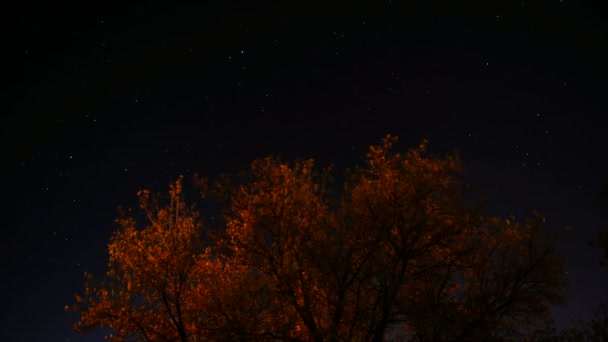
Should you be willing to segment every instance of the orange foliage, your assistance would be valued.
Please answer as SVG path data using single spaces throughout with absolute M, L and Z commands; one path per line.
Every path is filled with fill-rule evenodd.
M 547 303 L 559 301 L 563 264 L 554 254 L 555 237 L 546 233 L 539 219 L 523 223 L 482 215 L 478 210 L 467 207 L 462 200 L 463 184 L 457 179 L 462 166 L 457 155 L 435 157 L 426 155 L 427 142 L 402 154 L 393 152 L 397 139 L 388 135 L 380 145 L 369 147 L 366 166 L 354 170 L 338 197 L 331 189 L 329 171 L 317 172 L 311 159 L 287 164 L 271 157 L 254 161 L 244 178 L 216 184 L 214 191 L 225 204 L 218 233 L 209 235 L 196 207 L 187 205 L 183 195 L 181 178 L 171 185 L 167 205 L 144 189 L 138 193 L 148 224 L 141 230 L 132 213 L 127 211 L 117 221 L 122 228 L 114 234 L 108 246 L 110 254 L 109 270 L 104 281 L 94 285 L 89 275 L 85 293 L 71 309 L 81 314 L 75 328 L 82 331 L 101 326 L 112 328 L 112 340 L 179 341 L 221 340 L 382 341 L 396 328 L 402 337 L 417 340 L 462 340 L 516 337 L 548 316 Z

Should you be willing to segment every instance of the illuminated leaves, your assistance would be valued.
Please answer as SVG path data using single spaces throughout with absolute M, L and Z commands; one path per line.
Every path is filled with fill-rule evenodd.
M 196 208 L 185 203 L 181 178 L 170 186 L 167 200 L 142 189 L 138 194 L 145 225 L 130 211 L 123 213 L 117 221 L 121 227 L 109 241 L 109 270 L 103 282 L 95 284 L 89 276 L 84 297 L 76 297 L 76 305 L 70 309 L 81 313 L 76 327 L 82 331 L 105 325 L 113 330 L 112 340 L 134 339 L 149 341 L 252 340 L 379 341 L 397 329 L 401 337 L 420 340 L 462 340 L 513 337 L 547 317 L 547 303 L 559 300 L 563 264 L 553 255 L 555 239 L 543 229 L 540 218 L 519 224 L 514 218 L 504 219 L 484 216 L 463 204 L 462 185 L 458 178 L 461 167 L 457 154 L 444 157 L 426 156 L 427 141 L 404 153 L 393 152 L 398 139 L 388 135 L 381 144 L 370 147 L 365 166 L 354 170 L 338 196 L 330 181 L 329 171 L 317 172 L 311 159 L 290 163 L 271 158 L 256 160 L 242 177 L 222 180 L 212 191 L 224 206 L 217 224 L 221 227 L 210 235 Z M 201 187 L 203 199 L 207 196 L 206 183 Z
M 196 285 L 194 272 L 203 252 L 201 241 L 201 224 L 197 213 L 193 208 L 186 206 L 181 190 L 181 178 L 170 186 L 168 203 L 161 206 L 159 198 L 153 198 L 148 191 L 139 191 L 140 207 L 148 221 L 145 227 L 139 228 L 131 212 L 123 213 L 117 222 L 122 228 L 114 233 L 108 246 L 110 259 L 105 281 L 98 285 L 91 285 L 90 278 L 86 288 L 87 302 L 76 327 L 83 330 L 96 326 L 107 326 L 114 330 L 113 339 L 118 341 L 132 337 L 148 341 L 175 340 L 185 340 L 194 332 L 188 331 L 186 321 L 199 315 L 197 308 L 190 302 L 198 300 L 191 296 Z

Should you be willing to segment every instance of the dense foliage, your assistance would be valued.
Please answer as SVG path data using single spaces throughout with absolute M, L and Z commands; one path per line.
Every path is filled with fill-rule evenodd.
M 382 144 L 370 147 L 366 165 L 351 172 L 341 191 L 332 191 L 329 171 L 316 171 L 312 160 L 285 163 L 275 158 L 256 159 L 241 177 L 219 182 L 202 195 L 214 195 L 223 206 L 221 217 L 214 219 L 200 215 L 205 209 L 185 203 L 181 178 L 171 185 L 167 203 L 145 190 L 139 192 L 141 207 L 147 218 L 145 225 L 127 211 L 117 220 L 121 227 L 109 242 L 109 269 L 103 282 L 88 280 L 85 294 L 69 309 L 80 313 L 76 328 L 82 331 L 109 326 L 112 340 L 170 341 L 235 340 L 268 341 L 381 341 L 389 339 L 428 341 L 450 341 L 524 339 L 543 327 L 550 317 L 547 305 L 561 300 L 563 262 L 554 255 L 556 236 L 543 228 L 543 219 L 537 216 L 525 221 L 484 215 L 463 201 L 463 186 L 458 177 L 462 167 L 457 155 L 439 157 L 426 155 L 426 142 L 404 153 L 394 152 L 395 138 L 387 135 Z

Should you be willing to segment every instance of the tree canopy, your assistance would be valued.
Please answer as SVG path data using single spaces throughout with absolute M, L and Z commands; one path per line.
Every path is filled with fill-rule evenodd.
M 548 304 L 561 302 L 564 262 L 554 254 L 557 235 L 544 227 L 540 214 L 522 222 L 513 217 L 501 218 L 488 215 L 464 201 L 465 184 L 460 180 L 461 162 L 458 155 L 429 156 L 426 142 L 404 152 L 396 151 L 397 138 L 388 135 L 379 145 L 369 147 L 365 164 L 350 172 L 343 186 L 337 191 L 329 170 L 317 170 L 312 160 L 289 162 L 270 157 L 253 161 L 250 168 L 240 175 L 202 187 L 201 195 L 214 198 L 222 207 L 220 217 L 212 217 L 203 206 L 186 201 L 181 177 L 170 186 L 168 196 L 152 195 L 147 189 L 139 192 L 140 208 L 145 220 L 131 210 L 123 212 L 117 221 L 120 226 L 109 241 L 110 266 L 102 282 L 88 275 L 84 294 L 68 309 L 79 314 L 74 328 L 84 332 L 101 327 L 110 328 L 114 341 L 236 341 L 381 341 L 393 339 L 421 341 L 453 341 L 522 339 L 531 336 L 550 319 Z

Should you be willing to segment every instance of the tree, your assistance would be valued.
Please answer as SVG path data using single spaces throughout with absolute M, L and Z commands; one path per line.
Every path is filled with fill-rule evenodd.
M 463 201 L 463 183 L 457 178 L 462 166 L 457 155 L 427 156 L 425 143 L 404 153 L 393 152 L 397 139 L 388 135 L 380 145 L 370 147 L 366 165 L 353 170 L 341 191 L 334 191 L 329 170 L 317 171 L 311 159 L 289 163 L 271 157 L 254 161 L 250 169 L 239 177 L 218 182 L 213 190 L 223 207 L 217 234 L 209 234 L 195 207 L 185 205 L 180 180 L 170 187 L 168 206 L 163 206 L 146 191 L 140 192 L 141 205 L 150 224 L 139 231 L 132 213 L 118 220 L 122 227 L 110 241 L 110 269 L 104 282 L 87 286 L 84 300 L 78 297 L 74 310 L 81 314 L 76 326 L 80 330 L 106 325 L 114 330 L 116 340 L 135 338 L 148 341 L 250 340 L 319 341 L 382 341 L 389 338 L 426 341 L 520 338 L 549 318 L 547 304 L 559 302 L 563 280 L 563 263 L 554 253 L 557 236 L 544 229 L 540 216 L 519 224 L 515 219 L 486 216 Z
M 170 187 L 170 203 L 166 206 L 161 206 L 157 197 L 152 198 L 147 190 L 139 191 L 140 206 L 148 220 L 148 224 L 142 231 L 138 228 L 131 211 L 122 214 L 117 221 L 122 228 L 114 233 L 108 246 L 110 258 L 106 280 L 98 285 L 91 284 L 92 276 L 87 274 L 88 281 L 85 288 L 85 298 L 77 297 L 77 305 L 71 309 L 81 312 L 80 320 L 75 324 L 78 330 L 85 331 L 95 327 L 107 326 L 115 332 L 110 336 L 119 341 L 135 338 L 148 341 L 187 341 L 191 329 L 190 322 L 194 316 L 198 316 L 196 289 L 198 283 L 194 280 L 201 277 L 194 271 L 200 269 L 197 264 L 204 261 L 200 232 L 201 223 L 197 212 L 185 204 L 182 193 L 181 178 Z
M 479 220 L 477 228 L 478 234 L 467 234 L 469 247 L 467 253 L 452 265 L 452 269 L 440 274 L 440 281 L 431 281 L 424 288 L 425 294 L 431 291 L 431 295 L 422 296 L 420 309 L 423 315 L 412 315 L 422 320 L 416 322 L 416 337 L 421 340 L 483 340 L 487 341 L 509 339 L 521 340 L 533 335 L 536 330 L 545 328 L 549 322 L 547 303 L 559 303 L 561 298 L 561 288 L 554 286 L 563 282 L 561 275 L 563 264 L 554 254 L 554 237 L 542 231 L 542 218 L 531 219 L 523 224 L 518 224 L 512 219 L 503 220 L 492 217 Z M 442 293 L 435 288 L 443 285 L 450 275 L 447 272 L 457 276 L 460 280 L 455 288 Z

